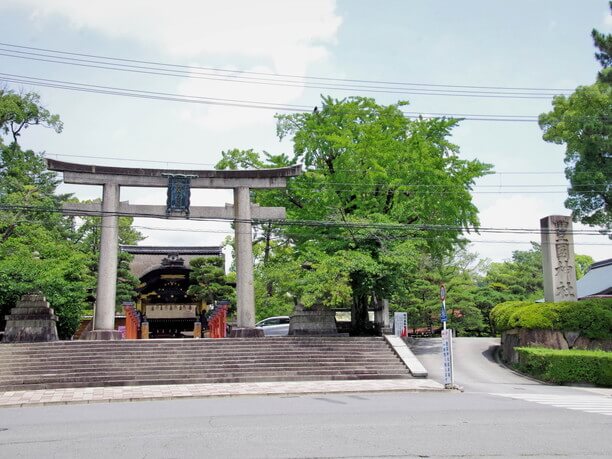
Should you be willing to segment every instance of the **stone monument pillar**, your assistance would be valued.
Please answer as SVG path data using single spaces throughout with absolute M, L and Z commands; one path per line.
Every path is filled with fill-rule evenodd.
M 389 319 L 389 299 L 382 299 L 377 302 L 377 306 L 375 310 L 375 323 L 379 324 L 382 329 L 389 328 L 390 324 Z
M 39 342 L 58 341 L 57 326 L 56 328 L 57 317 L 42 294 L 36 293 L 22 296 L 16 305 L 6 317 L 6 326 L 2 341 L 10 343 L 23 342 Z
M 543 266 L 545 302 L 576 301 L 576 278 L 571 217 L 555 215 L 540 219 Z

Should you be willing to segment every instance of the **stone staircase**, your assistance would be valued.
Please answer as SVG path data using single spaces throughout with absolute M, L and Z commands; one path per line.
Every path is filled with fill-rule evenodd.
M 268 337 L 262 338 L 98 341 L 61 341 L 46 343 L 18 344 L 0 344 L 0 390 L 14 390 L 80 387 L 203 383 L 334 380 L 411 378 L 409 371 L 382 337 Z

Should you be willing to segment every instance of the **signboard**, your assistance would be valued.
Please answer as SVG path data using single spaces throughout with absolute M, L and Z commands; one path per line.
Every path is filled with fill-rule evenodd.
M 445 306 L 443 305 L 441 308 L 440 316 L 440 320 L 442 323 L 446 323 L 447 321 L 447 315 Z
M 190 198 L 190 184 L 191 176 L 166 174 L 164 175 L 168 175 L 167 202 L 166 214 L 169 215 L 178 212 L 189 216 Z
M 453 386 L 453 364 L 452 341 L 452 331 L 449 329 L 445 329 L 441 331 L 442 335 L 442 342 L 443 364 L 443 380 L 445 386 Z
M 196 318 L 197 314 L 197 304 L 147 304 L 145 314 L 148 319 L 169 319 L 192 318 Z
M 407 312 L 394 312 L 394 332 L 395 336 L 403 337 L 407 336 Z
M 446 324 L 447 320 L 447 315 L 445 301 L 446 296 L 446 292 L 445 285 L 441 283 L 440 290 L 440 296 L 442 303 L 440 315 L 440 319 L 441 323 Z

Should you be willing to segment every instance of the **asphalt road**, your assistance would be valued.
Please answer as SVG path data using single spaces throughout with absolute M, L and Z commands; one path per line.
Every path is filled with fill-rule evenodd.
M 499 338 L 453 338 L 454 378 L 456 384 L 467 391 L 480 392 L 492 392 L 508 389 L 512 390 L 516 385 L 531 390 L 540 390 L 541 386 L 550 387 L 513 372 L 497 361 L 496 354 L 499 343 Z M 429 377 L 439 382 L 443 382 L 442 370 L 443 366 L 441 344 L 441 338 L 421 338 L 415 339 L 409 344 L 412 350 L 429 372 Z
M 333 457 L 337 458 L 398 457 L 612 457 L 612 416 L 584 411 L 588 409 L 597 411 L 610 397 L 603 391 L 547 386 L 517 376 L 487 357 L 489 345 L 485 340 L 459 340 L 455 342 L 457 382 L 465 386 L 465 392 L 360 394 L 327 396 L 245 397 L 0 409 L 0 458 L 169 458 Z M 415 348 L 436 379 L 440 374 L 436 352 L 436 340 L 417 342 Z M 543 400 L 550 396 L 572 398 L 569 407 L 562 408 L 545 403 L 514 398 L 535 394 Z

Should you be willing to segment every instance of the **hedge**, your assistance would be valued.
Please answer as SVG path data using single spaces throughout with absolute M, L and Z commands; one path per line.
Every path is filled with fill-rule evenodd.
M 588 383 L 606 387 L 612 387 L 612 352 L 575 350 L 559 350 L 540 348 L 515 347 L 519 357 L 519 362 L 516 366 L 517 369 L 538 379 L 558 384 L 569 383 Z
M 514 301 L 498 304 L 491 312 L 491 318 L 498 332 L 515 328 L 544 329 L 579 332 L 583 336 L 594 339 L 612 339 L 612 299 L 590 299 L 575 302 L 541 303 Z

